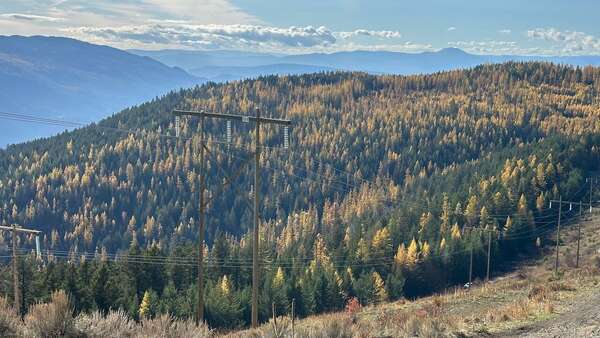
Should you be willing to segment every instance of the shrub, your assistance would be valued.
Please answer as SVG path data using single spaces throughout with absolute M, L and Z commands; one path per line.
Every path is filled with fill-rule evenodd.
M 10 305 L 4 297 L 0 297 L 0 337 L 14 337 L 19 335 L 23 328 L 22 323 L 16 314 L 14 310 Z
M 541 301 L 547 298 L 547 291 L 545 287 L 540 285 L 535 285 L 530 291 L 528 295 L 529 300 Z
M 271 319 L 262 332 L 262 337 L 269 338 L 282 338 L 291 336 L 291 320 L 286 317 L 279 317 L 275 319 Z
M 26 331 L 26 336 L 30 337 L 49 338 L 78 337 L 74 324 L 73 311 L 69 298 L 64 291 L 60 290 L 51 294 L 51 303 L 39 303 L 31 306 L 25 319 Z
M 75 327 L 87 337 L 92 338 L 101 338 L 105 337 L 122 338 L 126 338 L 133 337 L 136 328 L 135 321 L 134 323 L 123 310 L 109 311 L 105 317 L 101 312 L 95 312 L 90 315 L 86 314 L 81 314 L 76 318 Z
M 301 330 L 298 331 L 297 336 L 299 337 L 316 338 L 349 338 L 353 337 L 352 327 L 353 327 L 351 322 L 347 320 L 325 320 L 327 321 L 320 322 L 318 326 Z
M 194 322 L 190 320 L 175 320 L 169 315 L 164 314 L 153 319 L 144 319 L 136 331 L 135 338 L 201 338 L 212 337 L 212 331 L 204 324 L 196 326 Z
M 401 337 L 432 337 L 430 338 L 439 337 L 452 337 L 456 336 L 448 331 L 451 325 L 448 323 L 436 318 L 422 318 L 412 317 L 402 325 L 399 332 Z
M 358 299 L 359 298 L 353 297 L 349 299 L 346 304 L 346 312 L 351 315 L 353 315 L 359 311 L 360 311 L 361 307 L 361 305 Z

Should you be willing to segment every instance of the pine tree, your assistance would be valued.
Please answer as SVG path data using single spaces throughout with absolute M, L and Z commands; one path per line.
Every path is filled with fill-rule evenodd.
M 227 275 L 223 275 L 219 284 L 220 289 L 223 295 L 225 296 L 229 296 L 231 292 L 232 287 Z
M 461 231 L 458 225 L 458 223 L 455 223 L 452 228 L 451 233 L 451 237 L 453 240 L 457 240 L 461 239 Z
M 468 224 L 472 226 L 476 224 L 476 220 L 478 215 L 478 205 L 479 203 L 477 197 L 478 196 L 472 195 L 469 199 L 467 206 L 465 210 L 465 216 L 467 220 Z
M 430 246 L 426 240 L 421 246 L 421 256 L 423 260 L 427 260 L 429 258 L 431 251 Z
M 415 239 L 413 238 L 408 248 L 407 247 L 406 261 L 405 265 L 410 268 L 412 268 L 417 264 L 419 256 L 419 250 L 418 245 Z
M 145 291 L 142 301 L 140 304 L 139 309 L 139 314 L 141 318 L 147 318 L 150 316 L 152 299 L 151 298 L 151 294 L 149 291 Z
M 374 293 L 374 299 L 376 303 L 382 303 L 388 301 L 389 297 L 383 280 L 379 274 L 380 273 L 374 272 L 372 274 Z
M 544 208 L 546 201 L 545 196 L 543 192 L 541 192 L 536 199 L 536 210 L 537 208 L 538 212 L 542 212 Z
M 393 248 L 392 247 L 392 242 L 390 233 L 387 227 L 385 227 L 378 230 L 375 234 L 372 241 L 372 255 L 374 260 L 381 260 L 388 259 L 391 257 Z M 382 270 L 384 270 L 382 266 Z
M 406 249 L 404 243 L 403 243 L 398 246 L 397 252 L 394 258 L 394 262 L 396 266 L 402 267 L 406 265 L 406 256 L 407 254 Z
M 479 227 L 483 229 L 487 228 L 491 223 L 490 219 L 489 214 L 486 207 L 484 205 L 481 209 L 479 219 L 479 223 L 480 221 Z

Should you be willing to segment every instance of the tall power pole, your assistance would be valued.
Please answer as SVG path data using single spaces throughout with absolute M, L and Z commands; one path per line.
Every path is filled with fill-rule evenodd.
M 251 317 L 252 327 L 258 327 L 258 300 L 259 272 L 259 255 L 260 197 L 260 157 L 261 149 L 260 128 L 262 124 L 281 125 L 285 127 L 285 133 L 284 137 L 286 149 L 289 141 L 288 128 L 291 124 L 290 120 L 282 119 L 266 118 L 262 117 L 258 108 L 255 116 L 248 116 L 233 114 L 228 114 L 212 113 L 201 110 L 202 111 L 173 110 L 173 114 L 177 117 L 182 116 L 187 116 L 200 117 L 202 121 L 201 132 L 201 160 L 204 164 L 203 152 L 208 150 L 204 142 L 204 119 L 208 117 L 230 121 L 240 121 L 246 123 L 255 122 L 255 152 L 254 156 L 255 162 L 254 193 L 254 217 L 253 240 L 253 248 L 252 253 L 253 257 L 252 286 L 252 306 Z M 200 249 L 198 266 L 201 271 L 203 267 L 202 263 L 204 235 L 204 221 L 201 221 Z M 199 296 L 198 317 L 203 320 L 199 309 L 203 307 L 201 294 L 203 286 L 203 274 L 199 271 L 198 276 Z M 204 215 L 206 203 L 202 192 L 201 197 L 201 214 Z M 201 176 L 201 182 L 206 178 Z M 201 190 L 206 190 L 203 184 Z M 231 179 L 227 184 L 233 183 Z M 231 129 L 228 124 L 228 131 Z
M 203 263 L 204 259 L 205 225 L 205 200 L 204 202 L 206 188 L 205 179 L 205 161 L 204 157 L 205 153 L 204 136 L 205 120 L 203 115 L 200 119 L 200 196 L 200 208 L 199 231 L 198 261 L 197 292 L 197 307 L 198 307 L 196 319 L 196 323 L 197 325 L 203 322 L 204 316 L 204 268 Z
M 256 111 L 255 134 L 255 166 L 254 189 L 254 218 L 253 241 L 253 251 L 252 264 L 253 268 L 252 273 L 252 302 L 251 315 L 252 327 L 258 327 L 258 295 L 259 273 L 258 257 L 259 253 L 259 195 L 260 179 L 259 175 L 260 165 L 260 111 L 258 108 Z
M 465 226 L 463 229 L 463 235 L 468 229 L 469 233 L 469 247 L 470 245 L 469 254 L 469 264 L 468 283 L 470 287 L 472 282 L 473 268 L 473 241 L 472 237 L 473 231 L 474 228 L 470 226 Z
M 587 203 L 583 203 L 582 201 L 577 202 L 571 201 L 563 201 L 561 195 L 559 200 L 550 200 L 550 209 L 553 203 L 558 203 L 559 207 L 558 216 L 557 232 L 556 237 L 556 247 L 555 268 L 555 272 L 558 273 L 559 259 L 560 230 L 561 226 L 562 208 L 564 204 L 569 204 L 569 210 L 572 210 L 573 205 L 579 204 L 580 211 L 579 212 L 580 219 L 578 223 L 577 251 L 576 267 L 579 267 L 580 251 L 581 227 L 582 218 L 583 212 L 583 206 L 587 206 Z M 592 204 L 590 203 L 590 209 L 592 208 Z
M 490 277 L 491 261 L 491 245 L 492 233 L 494 233 L 498 230 L 492 228 L 490 229 L 486 228 L 466 226 L 465 229 L 470 230 L 471 235 L 473 231 L 478 230 L 484 232 L 488 232 L 487 245 L 487 255 L 486 276 L 486 281 L 489 281 Z M 470 256 L 469 273 L 469 283 L 473 282 L 472 281 L 473 261 L 473 249 L 472 238 L 471 240 Z
M 14 304 L 14 308 L 17 314 L 21 315 L 21 294 L 19 284 L 18 268 L 17 255 L 17 237 L 18 233 L 32 234 L 36 235 L 36 248 L 38 259 L 41 255 L 39 244 L 39 236 L 41 233 L 41 231 L 19 227 L 15 223 L 11 226 L 0 226 L 0 231 L 10 231 L 12 234 L 12 266 L 13 282 Z
M 580 218 L 578 224 L 578 229 L 577 244 L 576 263 L 576 268 L 580 267 L 579 266 L 580 254 L 580 249 L 581 231 L 581 227 L 583 211 L 582 208 L 583 208 L 582 203 L 580 200 L 579 207 L 579 214 Z
M 590 184 L 589 194 L 589 198 L 590 214 L 592 211 L 592 205 L 593 189 L 593 185 L 595 178 L 587 178 L 587 182 L 588 180 Z
M 17 242 L 16 225 L 13 224 L 12 229 L 12 265 L 13 283 L 14 303 L 14 307 L 15 311 L 19 316 L 21 313 L 21 305 L 20 294 L 18 273 L 17 256 Z
M 559 201 L 558 221 L 557 225 L 556 242 L 556 250 L 555 269 L 555 273 L 558 274 L 559 262 L 559 254 L 560 234 L 561 221 L 562 201 L 562 196 L 560 196 Z
M 491 240 L 492 232 L 490 228 L 488 231 L 488 241 L 487 260 L 486 278 L 486 282 L 490 280 L 490 272 L 491 254 Z

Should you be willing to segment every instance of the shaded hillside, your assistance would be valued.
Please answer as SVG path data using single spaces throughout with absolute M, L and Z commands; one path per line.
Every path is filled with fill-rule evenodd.
M 224 79 L 232 79 L 231 71 L 225 73 L 224 69 L 236 67 L 234 74 L 238 74 L 237 78 L 256 77 L 263 75 L 279 74 L 277 64 L 295 64 L 297 68 L 301 67 L 309 70 L 316 67 L 348 71 L 362 71 L 374 74 L 424 74 L 450 70 L 464 69 L 484 64 L 510 62 L 548 62 L 582 67 L 590 65 L 600 66 L 600 56 L 559 56 L 555 57 L 512 55 L 481 55 L 468 53 L 458 48 L 447 48 L 432 52 L 411 53 L 380 51 L 349 51 L 329 53 L 317 53 L 293 55 L 285 55 L 261 53 L 251 53 L 240 51 L 207 51 L 163 50 L 155 51 L 131 50 L 132 53 L 153 58 L 168 65 L 180 67 L 194 74 L 214 80 Z
M 0 111 L 79 121 L 96 121 L 126 107 L 146 101 L 171 90 L 191 86 L 202 81 L 180 69 L 167 66 L 153 59 L 142 57 L 110 47 L 95 45 L 76 40 L 64 38 L 35 36 L 31 37 L 13 36 L 0 36 Z M 47 136 L 61 130 L 47 126 L 33 125 L 23 129 L 18 123 L 3 121 L 0 127 L 0 146 L 23 141 L 36 137 Z

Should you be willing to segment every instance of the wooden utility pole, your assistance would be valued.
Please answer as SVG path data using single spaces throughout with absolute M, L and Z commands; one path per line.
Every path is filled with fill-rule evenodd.
M 200 119 L 200 208 L 199 231 L 198 261 L 197 266 L 198 270 L 197 283 L 197 295 L 198 307 L 196 319 L 196 324 L 198 325 L 204 321 L 204 256 L 205 228 L 205 209 L 206 205 L 204 200 L 206 187 L 205 180 L 205 151 L 204 138 L 205 118 L 203 114 Z
M 474 228 L 470 226 L 464 226 L 462 230 L 463 235 L 467 236 L 466 235 L 466 231 L 469 231 L 469 264 L 468 283 L 469 287 L 470 287 L 472 282 L 473 268 L 473 246 L 472 233 Z
M 12 267 L 13 281 L 14 303 L 14 307 L 15 311 L 19 316 L 21 313 L 21 305 L 19 283 L 18 271 L 17 258 L 17 242 L 16 225 L 13 224 L 12 229 Z
M 254 219 L 252 261 L 253 270 L 252 271 L 252 300 L 251 317 L 252 327 L 255 328 L 258 326 L 258 294 L 259 272 L 258 258 L 259 250 L 259 202 L 260 180 L 259 176 L 260 172 L 260 111 L 258 108 L 256 111 L 255 134 L 255 166 L 254 189 Z
M 285 127 L 285 131 L 284 140 L 286 149 L 289 141 L 288 129 L 291 124 L 291 120 L 268 118 L 261 117 L 260 109 L 256 109 L 256 116 L 248 116 L 233 114 L 224 114 L 201 111 L 173 110 L 173 113 L 176 117 L 181 116 L 193 116 L 202 118 L 201 133 L 204 134 L 204 117 L 222 119 L 230 121 L 240 121 L 245 123 L 254 122 L 256 135 L 255 142 L 255 152 L 254 203 L 253 255 L 252 272 L 252 306 L 251 317 L 252 327 L 258 327 L 258 300 L 259 266 L 258 262 L 259 244 L 260 199 L 260 153 L 261 149 L 260 128 L 261 124 L 268 124 L 281 125 Z M 199 267 L 198 281 L 199 289 L 203 284 L 201 271 L 202 263 L 204 235 L 204 221 L 200 221 L 202 229 L 200 238 Z M 210 154 L 210 152 L 204 143 L 204 135 L 201 135 L 201 162 L 204 166 L 203 152 L 206 151 Z M 201 214 L 206 214 L 204 209 L 208 201 L 205 201 L 202 193 L 201 196 Z M 230 179 L 224 186 L 232 183 L 234 179 Z M 199 303 L 202 299 L 199 291 Z M 201 317 L 199 309 L 197 317 Z M 205 180 L 205 177 L 201 177 L 201 181 Z M 206 190 L 203 184 L 202 191 Z M 200 303 L 198 309 L 202 308 Z M 230 129 L 228 125 L 228 134 Z
M 562 196 L 560 196 L 559 201 L 558 221 L 557 225 L 556 242 L 556 248 L 555 269 L 555 273 L 558 274 L 559 262 L 559 254 L 560 234 L 561 220 L 562 200 Z
M 32 234 L 36 235 L 36 249 L 38 258 L 41 257 L 41 252 L 39 252 L 40 249 L 38 244 L 41 231 L 30 229 L 23 228 L 19 227 L 15 224 L 11 226 L 0 226 L 0 231 L 10 231 L 12 234 L 12 266 L 13 282 L 14 304 L 14 308 L 17 314 L 21 315 L 21 294 L 20 290 L 19 283 L 17 255 L 17 237 L 18 233 Z
M 580 218 L 578 224 L 578 228 L 577 245 L 576 264 L 576 268 L 580 267 L 579 266 L 580 254 L 580 248 L 581 232 L 582 214 L 583 216 L 582 209 L 582 203 L 580 200 L 579 207 L 579 214 Z
M 487 255 L 486 277 L 486 281 L 489 281 L 490 277 L 491 263 L 491 247 L 492 241 L 491 243 L 492 233 L 498 231 L 495 229 L 479 228 L 467 226 L 465 229 L 469 229 L 472 235 L 473 230 L 478 230 L 484 232 L 488 232 Z M 472 238 L 471 240 L 470 258 L 469 275 L 469 283 L 473 282 L 472 281 L 473 259 L 473 249 Z
M 472 282 L 473 264 L 473 247 L 472 240 L 471 238 L 470 249 L 470 257 L 469 274 L 469 285 L 470 287 Z
M 589 205 L 590 215 L 592 212 L 592 205 L 593 189 L 593 185 L 595 180 L 597 180 L 597 178 L 590 177 L 589 179 L 588 177 L 586 181 L 589 181 L 590 185 L 589 194 Z
M 488 229 L 488 241 L 487 260 L 487 266 L 486 277 L 486 281 L 489 281 L 490 279 L 490 271 L 491 253 L 491 237 L 492 233 L 491 229 Z
M 550 209 L 553 203 L 558 203 L 559 207 L 558 216 L 557 232 L 556 239 L 556 247 L 555 268 L 555 272 L 558 273 L 559 259 L 560 230 L 561 226 L 562 208 L 562 204 L 566 204 L 570 205 L 569 210 L 572 210 L 573 205 L 579 204 L 580 209 L 579 214 L 580 218 L 578 224 L 577 248 L 576 267 L 579 267 L 580 253 L 581 227 L 582 218 L 583 212 L 583 206 L 585 206 L 589 203 L 584 203 L 581 201 L 577 202 L 571 201 L 563 201 L 562 196 L 557 200 L 550 200 Z M 590 209 L 592 208 L 592 204 L 590 203 Z
M 291 322 L 292 338 L 295 338 L 295 298 L 292 298 L 291 309 Z

